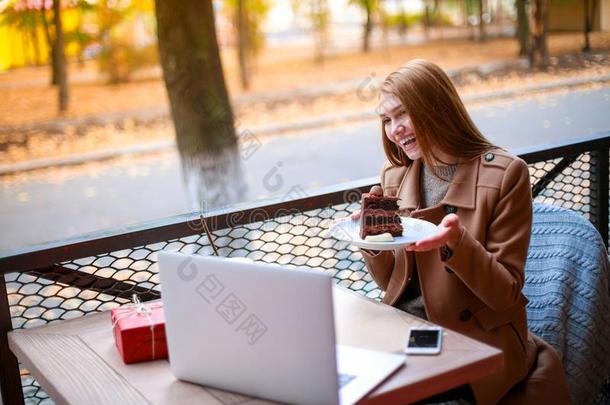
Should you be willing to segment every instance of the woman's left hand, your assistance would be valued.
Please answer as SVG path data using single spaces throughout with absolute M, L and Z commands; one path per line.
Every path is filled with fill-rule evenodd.
M 455 214 L 448 214 L 442 219 L 441 223 L 437 226 L 438 231 L 436 234 L 430 237 L 419 241 L 406 247 L 406 251 L 429 251 L 440 247 L 446 244 L 453 249 L 459 241 L 463 232 L 463 228 L 460 224 L 459 216 Z

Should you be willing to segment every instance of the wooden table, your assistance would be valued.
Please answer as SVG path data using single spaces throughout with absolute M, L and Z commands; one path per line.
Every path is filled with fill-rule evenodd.
M 269 404 L 270 402 L 176 380 L 172 375 L 167 361 L 162 360 L 131 365 L 124 365 L 115 348 L 109 312 L 105 312 L 25 330 L 9 332 L 9 344 L 12 351 L 39 382 L 44 390 L 59 404 L 174 404 L 183 403 L 214 404 Z M 503 363 L 502 351 L 446 329 L 441 355 L 435 356 L 407 356 L 405 366 L 361 402 L 367 404 L 403 404 L 421 399 L 479 379 L 497 370 Z M 408 326 L 423 326 L 425 322 L 398 310 L 336 286 L 333 290 L 337 339 L 339 344 L 393 352 L 402 352 Z

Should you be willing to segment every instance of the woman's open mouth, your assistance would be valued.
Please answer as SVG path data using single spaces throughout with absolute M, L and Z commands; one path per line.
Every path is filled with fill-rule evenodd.
M 405 148 L 409 146 L 416 142 L 416 138 L 415 134 L 404 139 L 399 142 L 401 146 L 405 147 Z

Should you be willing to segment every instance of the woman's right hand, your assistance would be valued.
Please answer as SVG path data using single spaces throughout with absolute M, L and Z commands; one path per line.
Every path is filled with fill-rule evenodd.
M 361 214 L 361 210 L 359 209 L 355 211 L 350 215 L 350 218 L 353 220 L 358 220 L 360 218 Z

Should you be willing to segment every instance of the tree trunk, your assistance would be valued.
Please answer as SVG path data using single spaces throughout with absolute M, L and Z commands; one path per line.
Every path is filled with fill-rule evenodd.
M 592 30 L 593 20 L 595 17 L 597 0 L 583 0 L 584 8 L 584 34 L 585 44 L 583 48 L 583 52 L 591 52 L 590 39 L 590 33 Z
M 245 192 L 231 107 L 225 83 L 216 35 L 212 1 L 192 2 L 188 0 L 155 0 L 159 49 L 165 84 L 169 98 L 179 152 L 181 157 L 184 178 L 192 207 L 196 209 L 219 207 L 241 201 Z
M 479 41 L 484 41 L 486 36 L 485 31 L 485 23 L 483 18 L 484 12 L 484 5 L 483 0 L 478 0 L 479 23 L 479 32 L 478 37 Z
M 528 38 L 529 30 L 527 14 L 526 9 L 526 5 L 525 0 L 516 0 L 515 4 L 517 13 L 517 31 L 519 43 L 519 56 L 524 56 L 528 55 Z
M 467 0 L 463 0 L 459 3 L 460 5 L 460 9 L 462 21 L 462 25 L 465 27 L 469 27 L 468 15 L 469 17 L 468 9 Z
M 403 43 L 406 42 L 406 38 L 408 26 L 407 16 L 404 3 L 404 0 L 396 0 L 397 4 L 397 9 L 400 16 L 400 19 L 398 27 L 398 31 L 400 36 Z
M 430 28 L 430 6 L 428 1 L 424 0 L 424 34 L 427 41 L 429 38 L 430 32 L 429 34 Z
M 41 16 L 43 24 L 45 36 L 48 45 L 49 51 L 49 57 L 51 68 L 51 85 L 57 85 L 59 81 L 56 65 L 55 48 L 55 44 L 51 36 L 49 25 L 46 15 L 46 10 L 43 2 L 43 7 L 41 10 Z
M 370 49 L 370 37 L 372 29 L 372 6 L 369 0 L 366 5 L 366 18 L 364 26 L 363 35 L 362 51 L 365 53 L 368 53 Z
M 584 10 L 584 32 L 585 44 L 583 48 L 583 52 L 588 52 L 591 50 L 590 45 L 589 35 L 590 29 L 589 6 L 589 4 L 590 0 L 583 0 Z
M 531 0 L 531 14 L 532 18 L 531 31 L 531 43 L 529 47 L 529 53 L 530 67 L 536 67 L 544 69 L 549 65 L 549 59 L 547 41 L 548 13 L 548 0 Z
M 434 13 L 437 19 L 435 22 L 435 26 L 439 27 L 438 28 L 439 34 L 439 39 L 443 41 L 444 35 L 443 17 L 442 14 L 443 12 L 442 7 L 442 3 L 438 1 L 440 0 L 435 0 L 435 4 Z
M 56 38 L 55 45 L 55 52 L 54 52 L 56 68 L 57 68 L 58 82 L 59 108 L 60 112 L 67 111 L 69 100 L 67 72 L 66 60 L 64 52 L 64 41 L 61 18 L 61 0 L 53 0 L 54 21 Z
M 311 6 L 311 20 L 312 18 L 316 38 L 314 62 L 318 64 L 324 63 L 325 58 L 325 54 L 327 30 L 327 24 L 328 10 L 326 0 L 311 0 L 310 4 Z
M 247 13 L 245 2 L 247 0 L 238 0 L 237 5 L 236 21 L 237 33 L 237 46 L 240 75 L 241 84 L 243 89 L 249 89 L 249 65 L 248 60 L 250 48 L 249 39 L 249 31 Z
M 493 10 L 492 20 L 497 22 L 502 23 L 504 19 L 504 9 L 502 3 L 503 2 L 497 2 L 496 4 L 495 2 L 495 7 Z M 488 5 L 489 7 L 489 2 Z M 490 13 L 491 15 L 491 10 Z
M 40 66 L 41 64 L 41 59 L 39 43 L 38 28 L 36 24 L 34 24 L 31 28 L 30 34 L 31 36 L 31 41 L 33 45 L 35 66 Z M 34 23 L 36 21 L 35 14 L 33 19 Z M 35 10 L 30 12 L 35 13 Z

